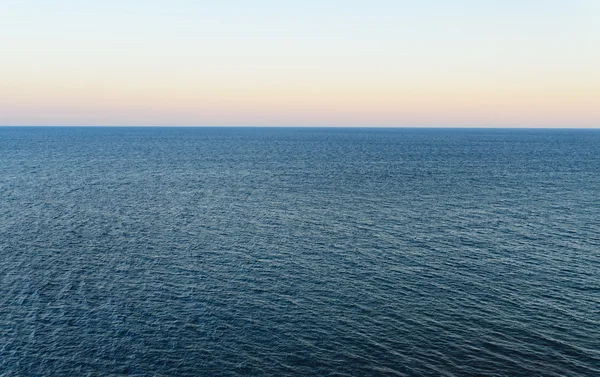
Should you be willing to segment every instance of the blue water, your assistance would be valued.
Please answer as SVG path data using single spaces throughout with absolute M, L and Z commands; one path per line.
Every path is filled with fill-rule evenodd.
M 161 128 L 0 128 L 0 376 L 255 376 L 266 375 L 347 376 L 600 376 L 600 131 L 569 130 L 411 130 Z

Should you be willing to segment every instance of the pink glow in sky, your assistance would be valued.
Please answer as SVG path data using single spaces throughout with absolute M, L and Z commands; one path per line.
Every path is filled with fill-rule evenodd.
M 432 0 L 421 2 L 385 1 L 225 1 L 221 2 L 116 0 L 102 1 L 8 1 L 0 3 L 0 125 L 103 125 L 296 126 L 600 127 L 600 2 L 593 0 L 480 2 L 466 0 L 450 2 Z

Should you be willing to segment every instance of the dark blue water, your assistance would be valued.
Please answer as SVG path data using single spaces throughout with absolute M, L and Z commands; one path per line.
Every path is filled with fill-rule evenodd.
M 95 375 L 178 376 L 218 375 L 227 376 L 282 375 L 341 376 L 596 376 L 600 375 L 600 131 L 534 130 L 423 130 L 136 128 L 0 128 L 0 376 L 78 376 Z

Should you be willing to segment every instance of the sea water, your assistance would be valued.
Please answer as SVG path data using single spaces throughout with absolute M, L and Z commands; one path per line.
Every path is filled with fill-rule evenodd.
M 296 375 L 319 376 L 481 376 L 600 376 L 600 131 L 554 130 L 236 128 L 4 128 L 0 128 L 0 376 L 259 376 Z

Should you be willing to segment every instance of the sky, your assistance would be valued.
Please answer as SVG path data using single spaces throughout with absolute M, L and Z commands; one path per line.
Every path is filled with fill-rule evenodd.
M 600 127 L 600 0 L 477 0 L 360 0 L 222 0 L 218 1 L 184 0 L 0 0 L 0 125 L 219 126 L 486 127 Z

